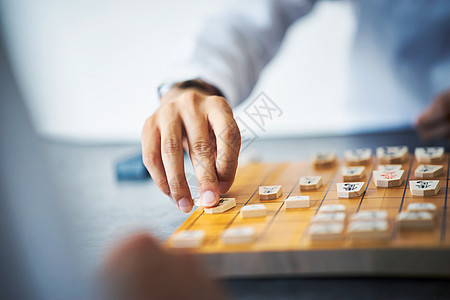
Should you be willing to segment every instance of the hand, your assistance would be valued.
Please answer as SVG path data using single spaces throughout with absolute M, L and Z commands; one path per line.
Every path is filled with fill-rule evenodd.
M 127 300 L 134 299 L 224 299 L 222 292 L 214 282 L 207 278 L 192 256 L 186 253 L 177 252 L 173 253 L 163 250 L 153 238 L 145 234 L 139 234 L 120 244 L 108 257 L 103 268 L 104 277 L 106 284 L 107 299 Z
M 445 137 L 448 141 L 450 138 L 450 90 L 445 92 L 438 96 L 424 113 L 417 119 L 416 125 L 420 135 L 423 139 L 430 140 Z
M 237 166 L 241 137 L 230 106 L 223 97 L 215 96 L 195 88 L 186 89 L 175 87 L 162 97 L 159 109 L 146 120 L 142 134 L 142 142 L 143 162 L 154 180 L 160 189 L 174 200 L 179 210 L 186 213 L 192 210 L 193 202 L 185 176 L 184 166 L 183 145 L 189 153 L 199 185 L 201 204 L 205 207 L 212 207 L 218 204 L 220 194 L 225 193 L 230 187 L 233 182 Z

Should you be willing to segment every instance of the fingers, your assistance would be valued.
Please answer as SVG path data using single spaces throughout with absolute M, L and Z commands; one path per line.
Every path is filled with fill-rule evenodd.
M 182 144 L 182 126 L 178 116 L 173 113 L 175 109 L 170 110 L 163 116 L 164 120 L 160 126 L 161 134 L 161 154 L 170 190 L 170 194 L 175 201 L 180 211 L 187 213 L 191 211 L 193 206 L 191 196 L 185 176 L 184 167 L 184 160 Z
M 239 129 L 233 117 L 231 109 L 224 99 L 216 97 L 216 99 L 211 99 L 206 105 L 211 107 L 208 110 L 208 119 L 216 136 L 217 150 L 216 168 L 219 184 L 219 193 L 225 193 L 230 188 L 233 182 L 238 164 L 238 158 L 241 142 L 241 137 Z
M 204 113 L 202 105 L 198 103 L 186 103 L 186 109 L 181 113 L 188 141 L 189 153 L 201 191 L 200 199 L 203 207 L 212 207 L 218 204 L 220 191 L 219 190 L 215 164 L 215 146 L 214 137 L 210 135 L 210 131 L 208 122 Z M 197 102 L 196 98 L 186 100 L 192 102 Z
M 443 94 L 436 98 L 430 106 L 418 119 L 416 123 L 417 128 L 421 137 L 427 140 L 435 139 L 444 137 L 448 139 L 450 136 L 450 117 L 450 94 Z

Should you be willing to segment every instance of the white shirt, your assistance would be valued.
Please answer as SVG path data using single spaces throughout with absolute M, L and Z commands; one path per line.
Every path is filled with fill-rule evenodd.
M 352 56 L 350 82 L 350 94 L 341 112 L 351 117 L 345 119 L 349 132 L 356 124 L 360 130 L 370 130 L 374 127 L 381 128 L 393 128 L 409 125 L 428 105 L 437 94 L 450 88 L 450 0 L 355 0 L 351 2 L 357 19 L 357 29 Z M 277 52 L 287 30 L 294 22 L 312 10 L 315 0 L 243 0 L 230 3 L 219 15 L 211 17 L 196 37 L 194 49 L 183 63 L 171 70 L 164 83 L 171 83 L 196 78 L 200 78 L 212 84 L 221 90 L 233 107 L 247 98 L 256 82 L 261 71 Z

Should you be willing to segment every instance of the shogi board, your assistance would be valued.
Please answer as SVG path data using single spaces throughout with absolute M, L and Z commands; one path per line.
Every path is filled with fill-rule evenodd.
M 377 169 L 376 157 L 366 167 L 364 180 L 369 182 L 364 193 L 360 197 L 348 199 L 338 199 L 335 183 L 343 182 L 340 169 L 345 163 L 341 161 L 329 169 L 315 169 L 311 162 L 285 163 L 257 163 L 238 168 L 236 179 L 232 187 L 224 197 L 235 197 L 238 206 L 222 214 L 204 214 L 202 208 L 197 208 L 177 231 L 188 230 L 204 230 L 207 234 L 201 247 L 192 250 L 205 264 L 216 277 L 323 276 L 417 276 L 450 277 L 450 214 L 447 210 L 447 203 L 449 158 L 447 154 L 443 163 L 445 169 L 443 175 L 439 176 L 441 191 L 434 197 L 412 197 L 409 187 L 409 180 L 420 180 L 413 175 L 418 164 L 411 155 L 403 165 L 406 174 L 405 181 L 400 187 L 377 188 L 372 181 L 372 171 Z M 309 240 L 307 230 L 311 218 L 321 206 L 328 204 L 344 204 L 348 215 L 361 210 L 383 209 L 388 212 L 390 238 L 384 242 L 374 242 L 356 243 L 346 238 L 340 241 L 316 244 Z M 409 203 L 424 202 L 434 203 L 438 209 L 435 229 L 429 230 L 404 231 L 398 229 L 395 220 L 398 213 L 405 210 Z M 252 243 L 237 245 L 224 245 L 219 237 L 224 229 L 251 225 L 256 231 L 256 237 Z M 267 209 L 267 216 L 263 218 L 247 219 L 241 218 L 239 210 L 243 205 L 263 203 Z M 298 178 L 306 175 L 322 175 L 324 185 L 316 191 L 299 191 Z M 276 200 L 259 201 L 258 187 L 262 185 L 283 185 L 283 195 Z M 309 195 L 311 200 L 311 208 L 287 210 L 283 202 L 288 196 Z M 171 236 L 164 246 L 171 248 Z

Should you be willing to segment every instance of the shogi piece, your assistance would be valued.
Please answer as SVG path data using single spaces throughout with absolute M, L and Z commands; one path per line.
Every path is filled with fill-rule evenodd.
M 240 244 L 249 243 L 253 241 L 256 233 L 254 228 L 252 227 L 238 227 L 234 228 L 230 228 L 223 231 L 221 237 L 222 243 L 227 244 Z
M 361 180 L 364 176 L 365 167 L 363 166 L 357 166 L 355 167 L 344 167 L 342 168 L 342 172 L 343 180 L 346 181 L 356 181 Z
M 350 217 L 350 221 L 363 221 L 382 220 L 386 220 L 387 218 L 387 211 L 383 210 L 367 210 L 365 211 L 360 211 L 354 214 Z
M 314 215 L 311 220 L 311 223 L 331 223 L 344 222 L 346 217 L 346 213 L 342 212 L 335 212 L 331 213 L 322 213 Z
M 322 213 L 339 212 L 346 212 L 346 208 L 344 205 L 340 204 L 332 204 L 328 205 L 323 205 L 319 208 L 318 213 Z
M 307 208 L 311 206 L 310 201 L 310 197 L 308 196 L 289 196 L 285 201 L 285 203 L 286 209 L 303 208 Z
M 330 167 L 334 165 L 337 159 L 336 153 L 331 151 L 329 152 L 318 152 L 313 155 L 313 162 L 315 167 L 322 168 L 326 168 Z
M 397 164 L 402 163 L 406 161 L 408 157 L 408 148 L 405 146 L 393 146 L 389 147 L 378 147 L 376 152 L 377 154 L 378 162 L 384 164 Z
M 322 185 L 322 177 L 320 176 L 301 176 L 299 180 L 299 184 L 300 190 L 304 190 L 302 191 L 309 190 L 314 190 L 319 189 Z
M 205 232 L 202 230 L 193 230 L 191 231 L 181 231 L 177 233 L 173 236 L 173 247 L 180 248 L 195 248 L 200 247 L 205 237 Z
M 389 226 L 387 220 L 367 220 L 365 221 L 353 221 L 349 223 L 347 230 L 347 236 L 353 240 L 374 240 L 387 239 L 390 237 Z
M 418 181 L 410 181 L 410 190 L 412 195 L 417 196 L 432 196 L 436 195 L 439 191 L 440 189 L 440 185 L 439 180 L 420 180 Z
M 359 148 L 361 149 L 346 150 L 344 153 L 344 157 L 347 164 L 347 165 L 351 165 L 354 166 L 368 164 L 370 161 L 372 157 L 372 150 L 369 148 Z
M 401 186 L 401 185 L 404 181 L 404 174 L 405 176 L 404 170 L 400 170 L 396 171 L 373 171 L 373 180 L 374 184 L 378 187 L 396 187 Z
M 275 185 L 273 186 L 260 186 L 259 188 L 259 192 L 260 200 L 272 200 L 276 199 L 280 197 L 282 193 L 282 186 L 280 185 Z
M 430 229 L 434 227 L 434 215 L 429 212 L 417 212 L 403 211 L 398 214 L 397 219 L 397 223 L 400 229 Z
M 313 242 L 320 241 L 330 241 L 342 239 L 344 227 L 344 224 L 341 222 L 337 223 L 318 223 L 310 225 L 308 233 L 311 241 Z
M 412 212 L 419 212 L 423 211 L 431 213 L 435 216 L 437 212 L 437 208 L 435 204 L 431 203 L 410 203 L 407 208 L 407 211 Z
M 378 171 L 395 171 L 402 170 L 402 165 L 395 164 L 391 164 L 389 165 L 378 165 Z
M 422 148 L 420 147 L 415 149 L 415 156 L 417 160 L 419 163 L 430 164 L 434 164 L 438 163 L 442 161 L 444 157 L 444 148 L 442 147 L 426 147 Z
M 265 217 L 266 215 L 266 209 L 265 205 L 261 204 L 253 204 L 251 205 L 247 205 L 241 208 L 240 210 L 242 218 L 250 218 Z
M 442 165 L 427 165 L 421 164 L 416 168 L 415 172 L 415 176 L 420 178 L 431 179 L 439 176 L 443 174 L 444 170 Z
M 235 198 L 220 198 L 218 205 L 214 207 L 210 208 L 204 208 L 204 212 L 208 214 L 213 214 L 222 213 L 226 211 L 235 207 L 236 206 L 236 202 Z
M 350 198 L 357 197 L 361 196 L 365 189 L 365 182 L 352 182 L 350 183 L 337 183 L 337 193 L 339 198 Z

